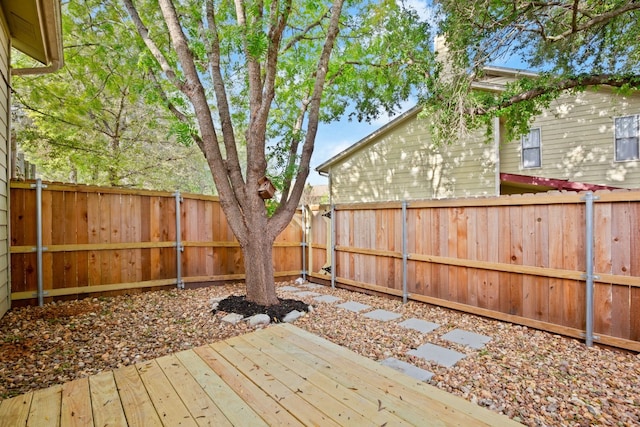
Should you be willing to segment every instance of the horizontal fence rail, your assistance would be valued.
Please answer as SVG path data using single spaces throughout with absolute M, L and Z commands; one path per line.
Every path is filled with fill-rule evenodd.
M 309 237 L 310 259 L 309 275 L 311 279 L 331 280 L 350 287 L 389 294 L 534 327 L 578 338 L 585 338 L 587 316 L 586 291 L 585 194 L 556 192 L 539 195 L 509 196 L 453 200 L 408 202 L 385 203 L 338 205 L 323 208 L 311 213 Z M 596 192 L 594 207 L 593 288 L 593 342 L 640 351 L 640 192 L 636 191 Z
M 44 297 L 59 297 L 176 285 L 218 282 L 244 279 L 244 266 L 240 247 L 228 225 L 217 197 L 187 194 L 180 195 L 182 203 L 176 204 L 176 193 L 48 183 L 43 185 L 41 197 L 42 229 L 42 277 Z M 38 281 L 37 250 L 37 215 L 36 190 L 31 182 L 11 182 L 11 257 L 12 301 L 31 300 L 37 298 Z M 288 277 L 300 275 L 302 271 L 302 215 L 298 213 L 290 225 L 275 241 L 273 257 L 277 277 Z M 176 235 L 176 212 L 180 219 L 180 236 Z

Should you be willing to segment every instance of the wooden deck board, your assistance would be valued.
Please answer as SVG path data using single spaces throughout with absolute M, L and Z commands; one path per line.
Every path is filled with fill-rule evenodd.
M 294 339 L 287 331 L 277 331 L 285 333 L 277 335 L 282 341 L 282 345 L 304 349 L 298 357 L 331 377 L 333 381 L 342 385 L 375 405 L 378 410 L 384 408 L 412 425 L 419 425 L 423 423 L 427 412 L 431 425 L 488 425 L 492 424 L 467 416 L 464 412 L 456 411 L 455 406 L 451 406 L 427 395 L 423 389 L 426 384 L 405 376 L 405 381 L 397 381 L 399 373 L 368 359 L 361 360 L 358 356 L 348 350 L 344 355 L 332 348 L 319 347 L 312 341 L 299 336 Z M 355 360 L 351 359 L 350 355 L 355 355 Z M 379 375 L 381 371 L 387 375 Z M 412 387 L 415 382 L 416 387 Z
M 14 397 L 0 402 L 0 427 L 11 427 L 19 425 L 26 425 L 33 396 L 33 392 L 30 392 L 23 395 Z
M 267 392 L 270 397 L 277 401 L 279 405 L 293 415 L 304 425 L 333 426 L 339 425 L 334 422 L 326 415 L 312 404 L 308 402 L 298 395 L 298 391 L 292 390 L 268 369 L 274 368 L 265 364 L 259 365 L 253 362 L 240 352 L 236 350 L 227 342 L 216 342 L 210 346 L 236 367 L 236 369 L 263 390 Z
M 372 424 L 364 416 L 336 398 L 334 394 L 320 388 L 309 382 L 307 376 L 310 372 L 300 374 L 294 371 L 285 363 L 277 359 L 272 351 L 272 346 L 263 348 L 269 348 L 268 354 L 262 351 L 261 347 L 255 347 L 241 337 L 229 341 L 230 345 L 257 366 L 261 366 L 288 388 L 290 392 L 296 394 L 313 407 L 321 410 L 325 417 L 331 419 L 340 426 L 346 423 L 353 423 L 359 425 Z M 323 424 L 327 423 L 323 419 Z
M 48 388 L 34 391 L 27 426 L 45 426 L 56 427 L 60 426 L 60 420 L 62 393 L 62 385 L 56 385 Z
M 343 425 L 439 425 L 510 426 L 518 424 L 507 418 L 404 375 L 291 325 L 283 324 L 256 331 L 249 334 L 131 366 L 30 393 L 0 402 L 0 426 L 34 425 L 87 426 L 160 426 L 249 425 L 254 426 Z
M 157 359 L 159 365 L 188 409 L 191 415 L 199 426 L 233 426 L 214 402 L 193 377 L 178 358 L 174 354 Z
M 136 365 L 137 369 L 154 406 L 163 424 L 171 426 L 185 426 L 189 427 L 198 426 L 194 418 L 193 418 L 166 376 L 156 360 Z
M 210 368 L 203 359 L 198 356 L 194 351 L 184 351 L 176 354 L 176 356 L 183 364 L 202 388 L 223 412 L 232 425 L 240 425 L 244 424 L 259 427 L 268 425 L 240 396 L 233 392 L 230 386 L 226 383 L 218 376 L 213 374 Z
M 91 398 L 93 418 L 96 426 L 107 426 L 126 425 L 126 419 L 122 405 L 112 372 L 108 371 L 89 377 L 89 393 Z
M 126 418 L 129 426 L 152 427 L 161 427 L 162 423 L 157 413 L 135 366 L 128 366 L 117 369 L 113 372 Z
M 283 342 L 275 337 L 265 337 L 254 334 L 250 334 L 241 337 L 260 349 L 269 347 L 269 354 L 275 359 L 287 366 L 304 380 L 326 393 L 332 395 L 336 399 L 356 411 L 368 420 L 367 425 L 391 425 L 396 426 L 413 425 L 396 416 L 385 408 L 380 408 L 378 404 L 362 396 L 352 387 L 347 388 L 317 368 L 317 364 L 305 364 L 308 359 L 304 359 L 304 351 L 289 345 L 279 346 Z
M 93 426 L 93 415 L 91 405 L 89 382 L 88 378 L 82 378 L 63 384 L 61 407 L 61 426 L 70 427 L 88 427 Z

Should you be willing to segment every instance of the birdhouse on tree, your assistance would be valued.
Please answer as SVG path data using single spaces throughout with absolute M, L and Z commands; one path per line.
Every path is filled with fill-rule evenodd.
M 265 176 L 258 180 L 258 192 L 259 196 L 263 199 L 270 199 L 274 197 L 275 192 L 275 188 L 269 179 Z

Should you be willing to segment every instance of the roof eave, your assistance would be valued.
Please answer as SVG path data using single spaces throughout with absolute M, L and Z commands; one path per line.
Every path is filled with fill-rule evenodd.
M 20 33 L 12 30 L 12 42 L 15 48 L 32 57 L 44 65 L 42 67 L 14 68 L 11 71 L 13 75 L 41 74 L 54 72 L 60 69 L 64 63 L 63 55 L 62 22 L 61 7 L 60 0 L 30 0 L 37 11 L 37 22 L 32 22 L 33 25 L 37 25 L 37 34 L 40 38 L 40 42 L 38 48 L 34 48 L 32 44 L 28 49 L 26 43 L 23 43 Z M 3 0 L 2 4 L 5 14 L 12 14 L 16 3 L 8 0 Z

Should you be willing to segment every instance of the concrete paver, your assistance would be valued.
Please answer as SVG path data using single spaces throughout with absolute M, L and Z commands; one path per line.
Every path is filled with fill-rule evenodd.
M 414 350 L 410 350 L 407 354 L 422 358 L 428 361 L 434 362 L 442 366 L 448 367 L 452 367 L 460 360 L 466 357 L 466 355 L 462 353 L 436 345 L 430 343 L 426 343 Z
M 315 301 L 329 303 L 333 303 L 341 300 L 341 298 L 330 295 L 323 295 L 321 296 L 317 296 L 313 298 Z
M 383 321 L 388 321 L 396 319 L 401 317 L 401 314 L 381 309 L 378 309 L 373 311 L 365 313 L 364 316 L 373 319 Z
M 352 301 L 349 301 L 344 303 L 337 306 L 338 307 L 351 311 L 355 312 L 359 312 L 367 309 L 371 307 L 368 305 Z
M 296 296 L 302 297 L 311 296 L 317 296 L 322 295 L 316 292 L 308 291 L 300 291 L 296 293 Z
M 436 329 L 441 326 L 439 324 L 420 319 L 414 318 L 410 318 L 398 324 L 405 328 L 416 330 L 422 333 L 428 333 Z
M 470 347 L 476 349 L 480 349 L 484 347 L 487 343 L 491 341 L 491 337 L 467 331 L 460 329 L 455 329 L 442 336 L 443 339 Z
M 396 370 L 412 377 L 420 381 L 428 381 L 433 377 L 434 373 L 430 372 L 430 371 L 419 368 L 416 366 L 392 357 L 381 361 L 381 364 L 392 368 Z

